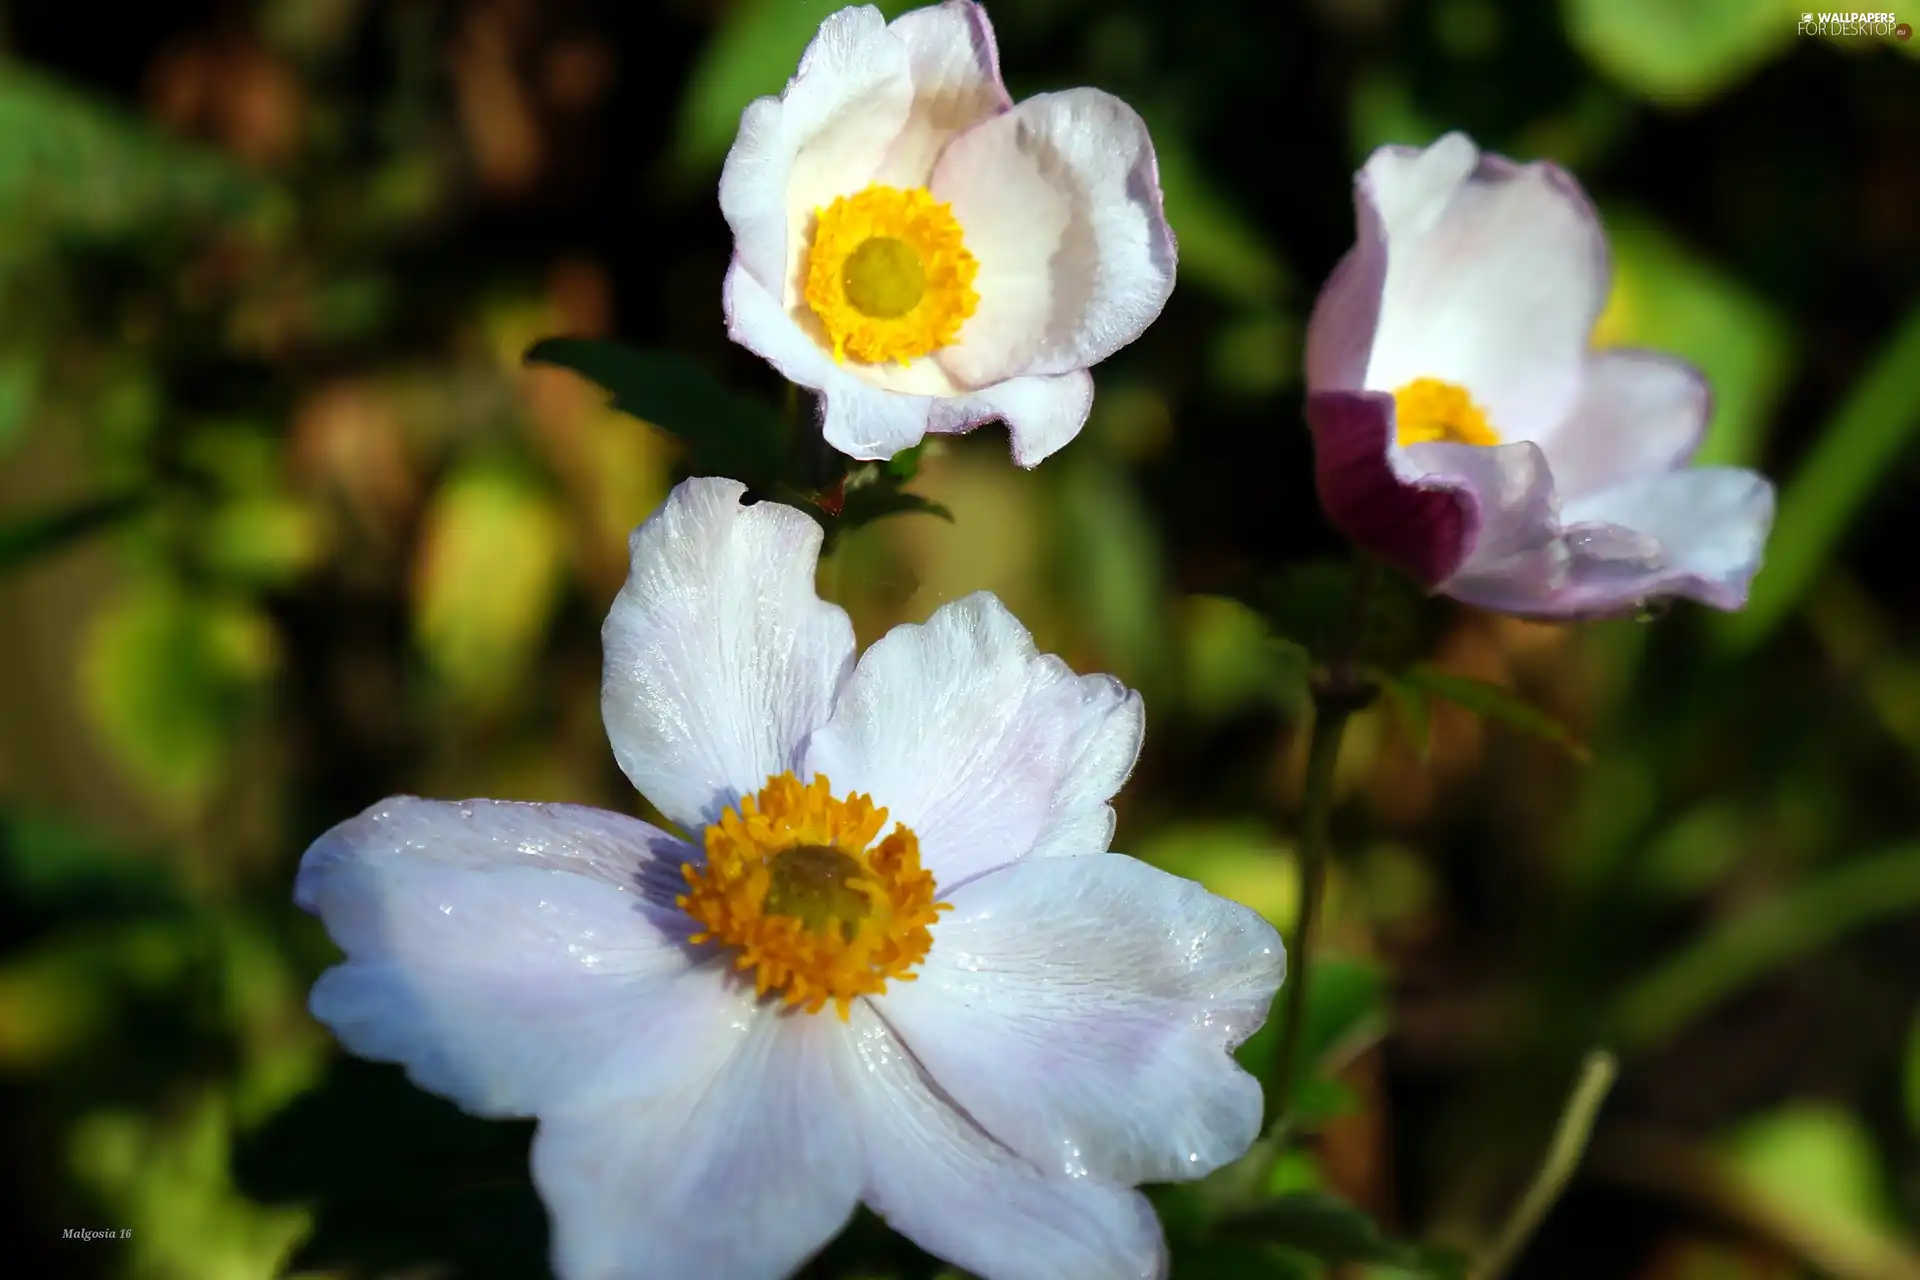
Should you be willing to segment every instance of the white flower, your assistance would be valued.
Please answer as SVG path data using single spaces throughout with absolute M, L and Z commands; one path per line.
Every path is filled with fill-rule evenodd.
M 950 0 L 886 23 L 874 7 L 846 8 L 826 18 L 784 93 L 749 105 L 720 181 L 720 205 L 735 235 L 735 257 L 723 288 L 730 335 L 822 398 L 825 440 L 853 458 L 887 458 L 934 432 L 960 432 L 997 417 L 1009 423 L 1015 461 L 1031 467 L 1070 441 L 1087 419 L 1093 394 L 1088 368 L 1135 339 L 1158 314 L 1173 286 L 1175 249 L 1162 209 L 1153 147 L 1139 116 L 1112 95 L 1086 88 L 1036 96 L 1014 106 L 1001 83 L 993 35 L 984 10 L 968 0 Z
M 311 1008 L 358 1055 L 404 1064 L 414 1082 L 484 1116 L 539 1116 L 532 1171 L 553 1219 L 553 1269 L 566 1280 L 781 1276 L 799 1267 L 865 1203 L 923 1247 L 980 1276 L 1089 1279 L 1164 1275 L 1160 1228 L 1135 1183 L 1198 1177 L 1241 1155 L 1257 1133 L 1262 1091 L 1227 1053 L 1260 1024 L 1284 970 L 1280 939 L 1257 914 L 1126 856 L 1110 853 L 1112 798 L 1134 763 L 1144 727 L 1139 697 L 1108 677 L 1075 675 L 986 593 L 941 606 L 926 624 L 897 627 L 856 661 L 849 618 L 812 591 L 821 534 L 801 513 L 768 502 L 742 508 L 740 484 L 700 478 L 683 483 L 632 539 L 632 572 L 606 623 L 603 711 L 618 761 L 634 784 L 695 842 L 613 813 L 571 806 L 390 798 L 320 837 L 304 856 L 295 897 L 322 918 L 348 958 L 316 983 Z
M 1688 466 L 1707 426 L 1712 401 L 1704 378 L 1689 364 L 1661 353 L 1589 345 L 1608 288 L 1608 249 L 1599 218 L 1576 181 L 1560 167 L 1485 154 L 1456 132 L 1423 149 L 1381 147 L 1355 179 L 1358 241 L 1324 286 L 1308 328 L 1306 416 L 1315 438 L 1318 492 L 1329 518 L 1360 545 L 1402 566 L 1429 587 L 1479 606 L 1527 616 L 1574 617 L 1630 612 L 1653 600 L 1684 595 L 1725 610 L 1742 607 L 1760 564 L 1774 509 L 1772 484 L 1750 469 Z

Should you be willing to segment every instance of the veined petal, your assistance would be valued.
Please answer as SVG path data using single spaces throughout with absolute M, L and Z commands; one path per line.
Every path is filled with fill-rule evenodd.
M 749 103 L 722 171 L 719 204 L 736 240 L 735 257 L 775 297 L 785 302 L 794 288 L 793 277 L 813 211 L 870 183 L 907 125 L 914 92 L 907 45 L 889 30 L 876 7 L 845 8 L 826 16 L 783 94 Z
M 989 593 L 979 593 L 939 607 L 926 624 L 898 626 L 863 654 L 828 724 L 815 735 L 807 754 L 807 770 L 828 775 L 837 792 L 864 792 L 917 835 L 923 862 L 944 892 L 996 866 L 1024 857 L 1055 830 L 1110 836 L 1112 819 L 1106 805 L 1136 753 L 1141 726 L 1136 696 L 1108 676 L 1077 677 L 1055 656 L 1038 654 L 1026 629 Z
M 846 1033 L 836 1018 L 782 1017 L 762 1009 L 718 1021 L 724 1052 L 717 1056 L 700 1043 L 698 1069 L 683 1072 L 677 1086 L 544 1115 L 531 1153 L 534 1178 L 552 1218 L 552 1269 L 564 1280 L 637 1280 L 642 1277 L 782 1277 L 792 1272 L 842 1228 L 857 1203 L 865 1169 L 857 1130 L 842 1097 L 837 1059 L 847 1056 Z M 655 1054 L 671 1059 L 685 1051 L 682 1044 L 633 1027 L 650 1038 Z
M 954 344 L 937 354 L 942 365 L 964 385 L 983 386 L 1022 374 L 1056 374 L 1089 367 L 1138 337 L 1159 313 L 1174 286 L 1175 244 L 1164 217 L 1153 148 L 1144 123 L 1127 104 L 1097 89 L 1079 89 L 1035 96 L 955 137 L 940 157 L 930 184 L 935 197 L 950 202 L 980 268 L 974 284 L 981 301 Z
M 887 29 L 907 46 L 914 95 L 907 123 L 894 143 L 874 180 L 899 187 L 925 186 L 939 153 L 953 136 L 1012 106 L 1002 82 L 993 30 L 984 7 L 969 0 L 947 0 L 943 3 L 909 11 L 898 18 Z
M 741 507 L 745 486 L 733 480 L 699 478 L 685 481 L 631 538 L 632 569 L 604 625 L 603 717 L 617 759 L 632 783 L 670 819 L 691 833 L 697 831 L 774 775 L 796 768 L 805 739 L 826 720 L 834 697 L 852 665 L 853 629 L 843 610 L 816 597 L 813 581 L 822 538 L 819 526 L 796 509 L 770 503 Z
M 928 430 L 933 433 L 960 433 L 987 421 L 1004 420 L 1009 433 L 1013 460 L 1019 467 L 1032 468 L 1070 442 L 1087 422 L 1093 397 L 1093 382 L 1090 373 L 1083 370 L 1062 374 L 1011 378 L 960 397 L 935 401 Z
M 938 1086 L 991 1135 L 1052 1177 L 1103 1179 L 1124 1184 L 1198 1178 L 1243 1155 L 1260 1131 L 1262 1090 L 1229 1053 L 1262 1024 L 1285 971 L 1284 950 L 1273 926 L 1249 909 L 1124 855 L 1098 854 L 1018 862 L 959 888 L 915 983 L 896 985 L 874 1004 Z
M 852 1009 L 853 1055 L 844 1087 L 860 1124 L 870 1173 L 864 1200 L 896 1230 L 930 1252 L 974 1274 L 994 1280 L 1160 1280 L 1169 1265 L 1158 1223 L 1144 1195 L 1098 1178 L 1050 1178 L 980 1130 L 939 1091 L 880 1017 L 862 1002 Z
M 673 1006 L 699 959 L 683 944 L 690 925 L 673 907 L 681 863 L 695 853 L 688 845 L 635 819 L 578 806 L 471 801 L 454 804 L 395 796 L 326 832 L 302 856 L 295 902 L 320 917 L 348 959 L 322 976 L 311 995 L 312 1012 L 360 1057 L 403 1064 L 415 1083 L 481 1115 L 529 1115 L 563 1098 L 592 1095 L 609 1078 L 638 1072 L 634 1031 Z
M 1359 218 L 1361 235 L 1376 225 L 1386 236 L 1386 272 L 1364 387 L 1389 393 L 1419 378 L 1438 378 L 1466 387 L 1504 440 L 1539 440 L 1572 412 L 1579 394 L 1589 336 L 1605 298 L 1609 259 L 1598 218 L 1578 184 L 1563 170 L 1546 162 L 1521 165 L 1497 156 L 1480 155 L 1463 181 L 1458 177 L 1473 145 L 1454 133 L 1420 154 L 1384 147 L 1370 159 L 1357 190 L 1359 201 L 1376 200 L 1378 219 Z
M 1649 351 L 1612 348 L 1589 355 L 1582 395 L 1570 419 L 1539 441 L 1554 474 L 1555 487 L 1563 502 L 1572 502 L 1636 478 L 1668 471 L 1685 463 L 1696 450 L 1712 413 L 1711 391 L 1699 370 L 1681 359 Z

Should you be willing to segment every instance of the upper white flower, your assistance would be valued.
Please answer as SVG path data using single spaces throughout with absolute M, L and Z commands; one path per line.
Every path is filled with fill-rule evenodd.
M 1109 852 L 1113 796 L 1136 760 L 1144 726 L 1140 698 L 1109 677 L 1073 675 L 987 593 L 941 606 L 926 624 L 897 627 L 856 661 L 848 616 L 812 590 L 821 533 L 802 513 L 767 502 L 743 508 L 739 483 L 702 478 L 685 482 L 632 538 L 632 572 L 605 625 L 604 719 L 626 775 L 692 842 L 628 817 L 576 806 L 388 799 L 324 835 L 305 853 L 295 893 L 348 955 L 316 983 L 310 1006 L 356 1054 L 404 1064 L 414 1082 L 484 1116 L 538 1115 L 532 1173 L 553 1219 L 553 1269 L 566 1280 L 783 1276 L 825 1244 L 862 1200 L 921 1246 L 982 1277 L 1153 1277 L 1167 1265 L 1157 1221 L 1135 1183 L 1199 1177 L 1242 1154 L 1258 1131 L 1262 1091 L 1227 1053 L 1261 1023 L 1284 969 L 1280 939 L 1257 914 L 1129 857 Z
M 951 0 L 886 21 L 875 7 L 846 8 L 826 18 L 784 93 L 749 105 L 720 180 L 720 206 L 735 235 L 735 256 L 723 288 L 730 335 L 774 364 L 788 379 L 821 393 L 826 441 L 855 458 L 888 458 L 934 432 L 959 432 L 996 417 L 1008 422 L 1016 462 L 1032 467 L 1077 435 L 1091 408 L 1090 367 L 1137 337 L 1159 313 L 1174 284 L 1175 246 L 1163 215 L 1154 152 L 1144 124 L 1123 101 L 1090 87 L 1042 95 L 1013 106 L 1000 79 L 994 40 L 984 9 L 969 0 Z
M 1557 166 L 1483 154 L 1466 135 L 1453 132 L 1426 148 L 1382 147 L 1355 178 L 1358 242 L 1325 284 L 1309 324 L 1307 419 L 1315 437 L 1318 494 L 1330 518 L 1360 545 L 1400 564 L 1430 587 L 1483 607 L 1531 616 L 1566 617 L 1629 612 L 1655 599 L 1684 595 L 1726 610 L 1743 606 L 1774 516 L 1773 486 L 1761 475 L 1742 468 L 1689 466 L 1710 417 L 1710 391 L 1697 369 L 1671 356 L 1643 350 L 1594 349 L 1590 340 L 1608 290 L 1608 249 L 1601 222 L 1575 179 Z

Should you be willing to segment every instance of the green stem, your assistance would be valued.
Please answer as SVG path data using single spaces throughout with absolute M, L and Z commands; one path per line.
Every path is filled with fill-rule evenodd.
M 1331 815 L 1339 750 L 1348 720 L 1369 701 L 1372 691 L 1360 672 L 1359 661 L 1367 614 L 1378 573 L 1377 563 L 1362 557 L 1356 569 L 1345 632 L 1325 672 L 1313 684 L 1314 714 L 1304 783 L 1299 854 L 1299 906 L 1294 936 L 1288 949 L 1289 970 L 1283 1023 L 1269 1083 L 1269 1106 L 1282 1126 L 1290 1115 L 1295 1072 L 1303 1034 L 1315 938 L 1331 850 Z
M 1573 1177 L 1588 1144 L 1599 1111 L 1617 1075 L 1618 1062 L 1613 1054 L 1601 1048 L 1588 1053 L 1574 1088 L 1563 1109 L 1540 1169 L 1473 1274 L 1475 1280 L 1497 1280 L 1518 1258 L 1521 1251 Z

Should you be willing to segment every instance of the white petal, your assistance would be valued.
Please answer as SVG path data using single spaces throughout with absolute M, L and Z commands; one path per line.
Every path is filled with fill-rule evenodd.
M 765 358 L 790 381 L 821 393 L 822 435 L 830 446 L 855 459 L 885 459 L 920 442 L 928 431 L 937 401 L 928 395 L 908 394 L 871 385 L 833 361 L 830 354 L 736 261 L 725 278 L 723 297 L 730 337 Z
M 1596 352 L 1589 356 L 1582 395 L 1570 419 L 1541 440 L 1561 500 L 1570 502 L 1637 477 L 1668 471 L 1685 463 L 1697 448 L 1711 414 L 1711 392 L 1700 371 L 1680 359 L 1648 351 L 1619 349 Z
M 1372 153 L 1360 176 L 1364 197 L 1378 215 L 1380 230 L 1389 243 L 1410 244 L 1434 228 L 1461 189 L 1475 173 L 1482 155 L 1467 134 L 1452 132 L 1425 148 L 1385 146 Z
M 603 627 L 603 716 L 617 759 L 630 780 L 663 814 L 692 834 L 772 776 L 795 768 L 805 739 L 824 721 L 853 660 L 852 627 L 844 611 L 815 596 L 814 577 L 822 536 L 818 525 L 797 510 L 768 502 L 742 508 L 743 484 L 702 477 L 684 482 L 631 538 L 631 571 Z
M 720 207 L 735 236 L 735 258 L 778 298 L 788 299 L 810 219 L 817 208 L 869 184 L 906 124 L 913 92 L 907 47 L 887 30 L 883 16 L 870 5 L 839 10 L 825 18 L 782 96 L 758 98 L 744 110 L 740 129 L 726 159 L 720 182 Z
M 874 180 L 898 187 L 925 186 L 941 150 L 957 133 L 1012 106 L 1001 79 L 995 37 L 984 7 L 968 0 L 949 0 L 945 3 L 909 11 L 890 24 L 889 31 L 904 42 L 909 54 L 914 97 L 908 120 Z
M 1330 275 L 1315 302 L 1307 333 L 1306 371 L 1309 391 L 1361 390 L 1375 339 L 1387 269 L 1389 240 L 1410 242 L 1429 228 L 1479 163 L 1479 151 L 1464 134 L 1452 133 L 1425 149 L 1396 146 L 1379 148 L 1355 179 L 1356 242 Z
M 942 155 L 931 179 L 934 196 L 950 203 L 980 268 L 975 283 L 980 306 L 938 359 L 963 385 L 982 386 L 1021 374 L 1056 374 L 1089 367 L 1138 337 L 1159 313 L 1174 285 L 1175 246 L 1163 214 L 1155 157 L 1145 125 L 1127 104 L 1094 88 L 1036 96 L 954 138 Z
M 1260 1131 L 1263 1091 L 1229 1054 L 1263 1022 L 1285 969 L 1283 946 L 1273 927 L 1252 910 L 1126 856 L 1096 854 L 1017 863 L 976 880 L 952 895 L 953 911 L 936 926 L 934 947 L 912 983 L 896 984 L 874 1004 L 938 1085 L 991 1135 L 1053 1176 L 1098 1178 L 1126 1184 L 1198 1178 L 1243 1155 Z
M 1136 752 L 1140 725 L 1137 697 L 1109 676 L 1076 677 L 1056 656 L 1038 654 L 1026 630 L 991 593 L 979 593 L 940 607 L 925 625 L 898 626 L 863 654 L 827 726 L 815 735 L 806 760 L 809 772 L 827 774 L 837 793 L 864 792 L 918 836 L 923 861 L 943 892 L 986 870 L 1019 859 L 1056 831 L 1086 838 L 1111 834 L 1109 800 L 1126 770 L 1113 767 Z
M 675 1001 L 697 958 L 683 945 L 690 923 L 672 906 L 691 847 L 635 819 L 577 806 L 472 801 L 454 804 L 397 796 L 333 828 L 314 842 L 302 859 L 295 891 L 297 904 L 320 917 L 348 959 L 322 976 L 311 995 L 312 1011 L 358 1056 L 404 1064 L 415 1083 L 480 1115 L 526 1115 L 565 1097 L 589 1094 L 633 1067 L 634 1032 Z
M 1168 1273 L 1165 1246 L 1150 1204 L 1138 1192 L 1095 1178 L 1049 1178 L 985 1134 L 940 1093 L 882 1020 L 863 1004 L 855 1004 L 852 1020 L 856 1051 L 846 1088 L 861 1124 L 870 1172 L 865 1201 L 894 1228 L 928 1251 L 986 1280 L 1156 1280 Z
M 983 422 L 999 419 L 1007 423 L 1015 464 L 1030 469 L 1071 441 L 1086 423 L 1093 398 L 1093 380 L 1085 370 L 1058 375 L 1017 377 L 964 396 L 936 401 L 928 431 L 935 433 L 963 432 Z
M 1434 441 L 1394 450 L 1395 469 L 1405 480 L 1450 486 L 1464 492 L 1471 504 L 1467 557 L 1455 574 L 1455 579 L 1481 577 L 1513 579 L 1556 573 L 1564 554 L 1558 546 L 1557 501 L 1552 476 L 1540 447 L 1528 441 L 1486 447 Z M 1453 579 L 1444 589 L 1453 594 Z
M 1606 245 L 1597 217 L 1578 185 L 1562 169 L 1542 163 L 1521 166 L 1497 156 L 1481 156 L 1470 177 L 1447 190 L 1466 154 L 1453 135 L 1417 157 L 1385 149 L 1370 159 L 1361 193 L 1376 193 L 1386 236 L 1387 269 L 1365 388 L 1391 392 L 1420 377 L 1436 378 L 1466 386 L 1504 440 L 1539 440 L 1571 413 L 1580 390 L 1589 336 L 1605 295 L 1608 271 Z
M 834 1018 L 784 1017 L 763 1010 L 729 1022 L 725 1054 L 703 1059 L 701 1072 L 684 1072 L 676 1087 L 544 1116 L 533 1146 L 533 1175 L 552 1217 L 552 1269 L 565 1280 L 638 1280 L 655 1277 L 719 1277 L 775 1280 L 790 1273 L 841 1229 L 857 1203 L 865 1168 L 853 1119 L 842 1100 L 836 1060 L 848 1056 L 845 1028 Z M 671 1058 L 682 1046 L 656 1041 L 655 1052 Z
M 1744 606 L 1750 581 L 1759 568 L 1774 512 L 1774 488 L 1762 475 L 1739 468 L 1682 469 L 1635 480 L 1565 505 L 1562 514 L 1570 539 L 1576 542 L 1576 580 L 1597 601 L 1632 590 L 1641 599 L 1680 593 L 1728 610 Z M 1622 556 L 1619 563 L 1577 545 L 1582 526 L 1609 525 L 1658 543 L 1657 560 L 1650 564 Z

